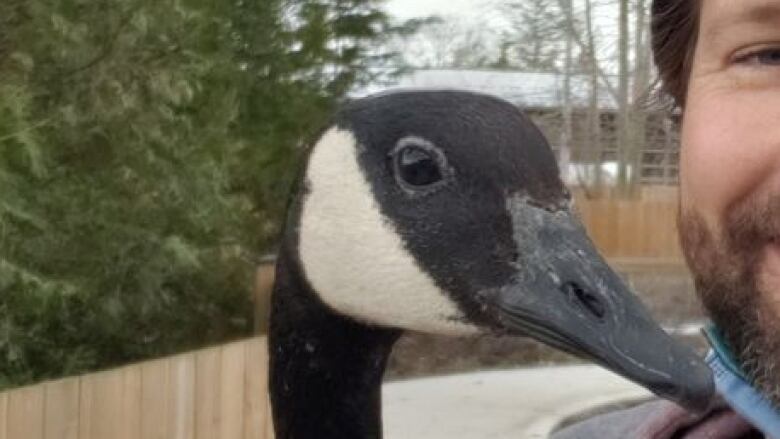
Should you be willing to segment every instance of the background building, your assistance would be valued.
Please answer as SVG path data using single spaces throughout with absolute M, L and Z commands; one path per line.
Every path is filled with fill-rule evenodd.
M 352 94 L 357 97 L 392 89 L 460 89 L 493 95 L 511 102 L 524 110 L 542 130 L 553 148 L 561 166 L 562 175 L 568 184 L 590 188 L 615 186 L 620 160 L 627 161 L 630 174 L 636 166 L 639 170 L 638 183 L 644 185 L 677 185 L 679 170 L 679 135 L 676 122 L 669 117 L 666 109 L 639 108 L 631 114 L 642 116 L 635 119 L 632 127 L 637 134 L 630 136 L 633 145 L 618 145 L 618 106 L 609 89 L 600 82 L 594 83 L 589 75 L 579 74 L 569 76 L 567 85 L 567 77 L 561 73 L 474 69 L 416 69 L 390 83 L 370 85 Z M 609 77 L 615 87 L 618 78 Z M 632 150 L 636 156 L 631 157 Z

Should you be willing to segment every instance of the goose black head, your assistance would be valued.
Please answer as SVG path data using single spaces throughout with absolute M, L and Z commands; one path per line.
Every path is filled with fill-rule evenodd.
M 560 180 L 556 161 L 542 133 L 512 104 L 488 96 L 454 91 L 395 92 L 359 100 L 346 106 L 312 149 L 287 232 L 294 231 L 301 272 L 322 302 L 333 311 L 369 325 L 448 334 L 488 332 L 531 336 L 560 349 L 588 358 L 662 395 L 695 409 L 705 407 L 713 391 L 710 371 L 699 358 L 660 329 L 632 293 L 598 254 L 572 210 L 572 198 Z

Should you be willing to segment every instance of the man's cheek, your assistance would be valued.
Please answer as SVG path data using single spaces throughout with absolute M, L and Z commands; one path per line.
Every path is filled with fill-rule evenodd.
M 734 206 L 759 192 L 773 190 L 767 186 L 776 172 L 780 180 L 780 150 L 767 133 L 767 128 L 755 115 L 755 106 L 751 102 L 733 95 L 717 96 L 711 93 L 698 97 L 692 92 L 682 131 L 681 172 L 681 202 L 684 207 L 693 208 L 700 213 L 710 228 L 716 230 L 722 227 L 725 216 Z M 729 105 L 716 104 L 728 99 Z
M 728 175 L 722 171 L 725 159 L 720 139 L 700 127 L 699 121 L 692 117 L 686 121 L 683 131 L 683 147 L 681 151 L 681 177 L 680 186 L 682 207 L 687 210 L 698 212 L 711 230 L 716 229 L 721 223 L 721 217 L 727 204 L 726 199 L 734 196 L 735 188 L 734 174 Z

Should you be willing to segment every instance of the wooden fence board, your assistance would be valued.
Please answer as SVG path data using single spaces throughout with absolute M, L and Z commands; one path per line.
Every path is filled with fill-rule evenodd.
M 166 418 L 168 414 L 167 408 L 169 400 L 168 387 L 168 376 L 169 360 L 159 360 L 142 364 L 141 368 L 142 386 L 142 392 L 141 433 L 143 439 L 168 439 L 166 430 L 167 426 Z
M 170 362 L 169 388 L 170 396 L 170 403 L 168 409 L 168 439 L 194 439 L 195 394 L 195 354 L 186 354 L 172 358 Z
M 265 339 L 256 339 L 246 345 L 245 368 L 246 378 L 244 406 L 245 420 L 244 425 L 244 439 L 266 439 L 267 424 L 271 423 L 270 418 L 270 408 L 268 404 L 268 391 L 267 370 L 268 358 L 267 343 Z
M 98 439 L 113 438 L 118 435 L 118 421 L 123 417 L 122 408 L 123 382 L 123 375 L 121 370 L 111 370 L 113 371 L 102 372 L 92 376 L 93 384 L 90 389 L 92 393 L 91 402 L 91 410 L 89 431 L 90 435 L 90 439 Z
M 79 439 L 92 439 L 91 432 L 91 417 L 93 414 L 93 394 L 94 380 L 88 377 L 80 377 L 79 382 Z
M 273 428 L 272 415 L 270 409 L 270 399 L 269 402 L 268 421 L 266 424 L 266 434 L 265 438 L 268 439 L 274 439 L 275 437 L 275 433 Z
M 196 358 L 195 423 L 196 439 L 210 439 L 219 437 L 221 380 L 221 348 L 210 348 L 197 353 Z
M 44 384 L 45 401 L 44 408 L 44 439 L 78 439 L 79 429 L 79 378 L 69 378 Z
M 646 230 L 653 221 L 654 221 L 650 215 L 652 213 L 646 204 L 642 204 L 638 213 L 634 219 L 634 229 L 637 233 L 633 233 L 634 239 L 634 245 L 631 250 L 631 254 L 638 254 L 649 253 L 651 246 L 660 241 L 657 239 L 653 240 L 640 231 Z
M 43 412 L 44 406 L 44 387 L 40 386 L 34 386 L 15 390 L 9 393 L 8 397 L 7 420 L 7 435 L 9 439 L 43 439 L 43 434 L 44 416 Z
M 244 422 L 243 417 L 245 370 L 245 343 L 234 343 L 223 346 L 221 354 L 221 379 L 220 416 L 220 439 L 242 439 Z
M 142 376 L 141 367 L 135 366 L 130 366 L 122 369 L 122 377 L 123 381 L 122 392 L 122 408 L 123 416 L 117 421 L 118 429 L 117 439 L 142 439 L 141 419 L 142 407 Z
M 7 428 L 8 424 L 7 420 L 8 396 L 7 392 L 0 395 L 0 439 L 7 439 Z

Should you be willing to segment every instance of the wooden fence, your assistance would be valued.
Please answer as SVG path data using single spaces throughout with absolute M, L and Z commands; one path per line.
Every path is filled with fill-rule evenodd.
M 650 187 L 644 189 L 637 197 L 629 199 L 610 197 L 587 199 L 584 194 L 575 192 L 576 206 L 589 233 L 599 249 L 607 258 L 615 260 L 633 260 L 682 261 L 682 254 L 679 248 L 676 224 L 678 205 L 676 188 Z
M 0 439 L 273 439 L 267 392 L 267 344 L 264 337 L 248 340 L 80 377 L 65 379 L 0 393 Z

